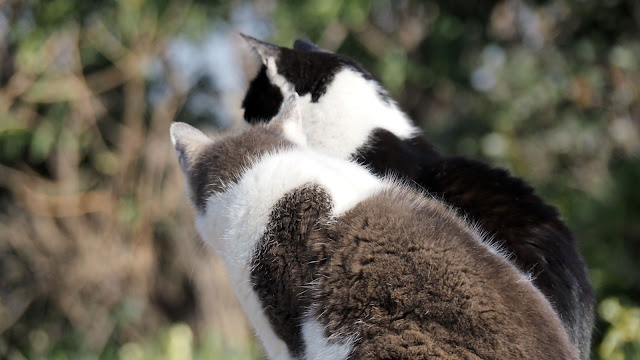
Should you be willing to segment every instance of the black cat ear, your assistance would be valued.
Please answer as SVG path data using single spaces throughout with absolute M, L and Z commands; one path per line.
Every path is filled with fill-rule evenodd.
M 250 36 L 240 33 L 243 39 L 259 54 L 264 65 L 269 66 L 269 59 L 274 59 L 274 61 L 278 59 L 282 49 L 278 46 L 258 40 Z
M 170 136 L 182 170 L 186 173 L 191 167 L 197 156 L 205 146 L 213 142 L 213 140 L 197 129 L 185 123 L 179 122 L 174 122 L 170 128 Z
M 293 49 L 298 51 L 309 52 L 328 52 L 327 50 L 323 49 L 316 45 L 310 42 L 300 39 L 296 39 L 293 46 Z

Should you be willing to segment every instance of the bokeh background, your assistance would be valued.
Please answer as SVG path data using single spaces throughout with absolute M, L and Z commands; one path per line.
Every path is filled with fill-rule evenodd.
M 468 155 L 505 168 L 535 185 L 539 193 L 560 211 L 577 236 L 598 296 L 598 318 L 592 350 L 594 359 L 640 359 L 640 22 L 640 2 L 635 0 L 367 1 L 310 0 L 306 2 L 141 0 L 0 0 L 0 359 L 242 359 L 263 357 L 229 288 L 223 266 L 198 239 L 167 130 L 174 119 L 212 130 L 229 128 L 242 119 L 240 104 L 248 82 L 258 70 L 258 59 L 237 35 L 239 31 L 288 47 L 297 37 L 356 58 L 382 82 L 431 140 L 447 153 Z

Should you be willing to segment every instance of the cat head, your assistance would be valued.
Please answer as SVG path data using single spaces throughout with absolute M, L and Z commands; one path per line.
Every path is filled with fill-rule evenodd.
M 348 57 L 324 50 L 309 42 L 296 40 L 292 49 L 269 44 L 248 36 L 242 35 L 258 54 L 263 64 L 256 77 L 251 83 L 242 104 L 245 111 L 244 117 L 249 123 L 268 122 L 277 112 L 283 99 L 295 92 L 300 95 L 300 106 L 303 116 L 303 129 L 309 139 L 309 145 L 325 152 L 345 158 L 352 156 L 358 148 L 362 146 L 374 128 L 383 128 L 402 138 L 410 137 L 416 133 L 415 129 L 406 116 L 389 97 L 384 89 L 358 62 Z
M 298 95 L 294 93 L 283 103 L 279 112 L 269 124 L 257 124 L 253 126 L 246 126 L 236 132 L 231 132 L 212 137 L 207 136 L 199 130 L 185 123 L 176 122 L 171 125 L 170 134 L 179 163 L 185 179 L 186 190 L 196 209 L 201 213 L 205 213 L 207 200 L 217 193 L 224 192 L 228 186 L 237 182 L 241 177 L 245 170 L 263 154 L 298 145 L 303 147 L 307 142 L 301 126 L 301 116 L 298 105 Z
M 259 55 L 263 64 L 258 74 L 251 84 L 242 105 L 245 110 L 245 120 L 251 123 L 270 120 L 277 112 L 284 97 L 295 91 L 302 97 L 309 95 L 311 102 L 317 103 L 327 91 L 329 86 L 337 74 L 343 71 L 350 71 L 364 82 L 372 82 L 368 84 L 374 89 L 379 101 L 387 102 L 391 101 L 386 92 L 358 62 L 346 56 L 325 50 L 309 42 L 299 39 L 295 41 L 293 49 L 282 47 L 261 41 L 246 35 L 240 34 Z

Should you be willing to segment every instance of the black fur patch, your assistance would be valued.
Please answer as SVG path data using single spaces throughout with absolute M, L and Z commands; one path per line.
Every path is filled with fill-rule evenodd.
M 257 122 L 262 121 L 267 122 L 277 114 L 280 108 L 284 98 L 279 88 L 271 83 L 268 78 L 266 71 L 266 67 L 262 66 L 257 76 L 251 82 L 248 90 L 243 101 L 242 106 L 245 110 L 244 115 L 245 120 L 249 122 Z
M 313 184 L 308 184 L 292 191 L 279 200 L 272 210 L 267 230 L 261 240 L 252 263 L 251 277 L 254 289 L 261 301 L 266 314 L 275 332 L 287 345 L 291 354 L 295 357 L 301 357 L 304 353 L 304 343 L 302 337 L 302 318 L 309 306 L 306 285 L 310 283 L 317 268 L 320 264 L 309 251 L 310 234 L 315 230 L 317 232 L 320 221 L 328 218 L 330 210 L 330 197 L 322 188 Z
M 293 49 L 299 51 L 307 51 L 312 52 L 316 51 L 320 52 L 325 51 L 325 50 L 310 42 L 300 39 L 296 39 L 294 43 Z
M 400 176 L 404 178 L 415 179 L 419 178 L 425 167 L 440 161 L 443 157 L 436 148 L 421 137 L 416 137 L 405 140 L 400 139 L 392 133 L 386 130 L 378 128 L 373 131 L 364 147 L 356 152 L 353 159 L 362 164 L 366 164 L 375 172 L 382 175 L 391 174 Z

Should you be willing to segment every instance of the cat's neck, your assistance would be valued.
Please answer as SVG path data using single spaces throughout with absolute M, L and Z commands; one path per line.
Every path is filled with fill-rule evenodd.
M 406 139 L 416 136 L 419 131 L 393 101 L 381 95 L 381 89 L 375 81 L 366 79 L 358 72 L 346 68 L 338 72 L 324 94 L 319 99 L 317 103 L 312 103 L 310 94 L 305 95 L 301 104 L 301 111 L 303 115 L 304 130 L 309 140 L 309 145 L 331 155 L 343 158 L 350 158 L 357 150 L 366 144 L 371 134 L 375 129 L 382 128 L 392 133 L 401 139 Z

